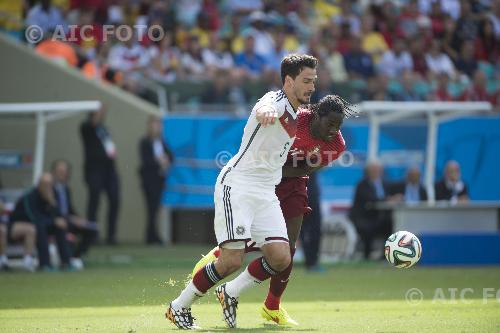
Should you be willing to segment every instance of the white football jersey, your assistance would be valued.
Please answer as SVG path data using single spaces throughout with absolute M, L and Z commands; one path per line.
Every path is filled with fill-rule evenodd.
M 288 152 L 294 141 L 297 129 L 297 114 L 285 94 L 283 90 L 269 92 L 260 99 L 253 108 L 245 127 L 240 148 L 238 152 L 221 171 L 217 181 L 221 184 L 229 186 L 250 186 L 254 185 L 274 188 L 282 179 L 282 168 L 287 158 Z M 264 106 L 269 106 L 277 110 L 279 119 L 273 124 L 264 127 L 256 120 L 256 111 Z

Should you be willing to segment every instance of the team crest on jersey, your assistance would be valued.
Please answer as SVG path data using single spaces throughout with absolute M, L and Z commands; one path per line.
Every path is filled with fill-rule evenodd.
M 297 130 L 297 120 L 292 117 L 290 117 L 290 115 L 286 107 L 285 108 L 285 113 L 279 118 L 280 122 L 285 130 L 289 136 L 291 138 L 295 137 Z
M 236 233 L 239 235 L 243 235 L 245 232 L 245 228 L 242 226 L 238 226 L 236 229 Z

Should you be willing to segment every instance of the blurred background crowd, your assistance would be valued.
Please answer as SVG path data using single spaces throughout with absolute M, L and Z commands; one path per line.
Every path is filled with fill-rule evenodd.
M 353 102 L 364 100 L 408 101 L 488 101 L 498 106 L 500 95 L 500 0 L 376 0 L 329 0 L 293 1 L 261 0 L 248 1 L 234 0 L 55 0 L 27 1 L 0 1 L 0 27 L 23 41 L 25 28 L 31 25 L 39 25 L 43 30 L 45 37 L 34 46 L 39 53 L 80 69 L 88 76 L 114 83 L 146 99 L 157 102 L 144 84 L 146 78 L 166 87 L 171 105 L 191 105 L 210 104 L 225 105 L 227 110 L 252 103 L 267 90 L 280 87 L 279 65 L 282 57 L 288 53 L 301 52 L 312 54 L 320 60 L 318 94 L 332 90 Z M 105 25 L 155 27 L 161 26 L 162 30 L 133 29 L 135 36 L 122 42 L 116 35 L 107 35 Z M 67 38 L 56 29 L 62 26 Z M 78 30 L 89 24 L 93 29 Z M 51 38 L 53 31 L 58 32 L 55 39 Z

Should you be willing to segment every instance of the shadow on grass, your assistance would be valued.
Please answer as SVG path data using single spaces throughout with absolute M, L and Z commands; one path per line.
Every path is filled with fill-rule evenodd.
M 316 329 L 306 328 L 301 329 L 301 328 L 285 326 L 280 326 L 272 324 L 263 324 L 262 327 L 248 328 L 237 328 L 238 332 L 250 332 L 254 333 L 265 332 L 285 332 L 289 331 L 298 332 L 312 332 L 317 331 Z M 206 333 L 213 332 L 233 332 L 235 329 L 224 327 L 217 327 L 209 329 L 200 329 L 196 332 L 208 332 Z

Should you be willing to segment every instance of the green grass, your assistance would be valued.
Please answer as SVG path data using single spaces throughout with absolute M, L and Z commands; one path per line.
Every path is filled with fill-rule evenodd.
M 295 269 L 283 303 L 289 312 L 302 325 L 293 329 L 267 324 L 259 317 L 258 311 L 267 291 L 267 283 L 241 296 L 238 321 L 240 332 L 376 332 L 380 333 L 411 332 L 500 332 L 500 267 L 462 268 L 429 268 L 417 267 L 407 270 L 399 270 L 382 263 L 354 263 L 330 266 L 326 274 L 307 274 L 300 266 Z M 22 272 L 0 273 L 0 332 L 164 332 L 177 331 L 163 318 L 166 303 L 177 296 L 187 275 L 200 253 L 205 252 L 207 248 L 179 246 L 171 249 L 132 247 L 107 248 L 99 247 L 92 250 L 87 270 L 77 273 L 43 273 L 31 274 Z M 192 308 L 204 332 L 226 331 L 221 318 L 220 307 L 210 293 Z M 422 302 L 408 303 L 404 297 L 410 288 L 420 288 L 424 298 Z M 483 288 L 493 288 L 487 290 L 489 298 L 483 301 Z M 466 292 L 464 301 L 459 298 L 462 290 Z

